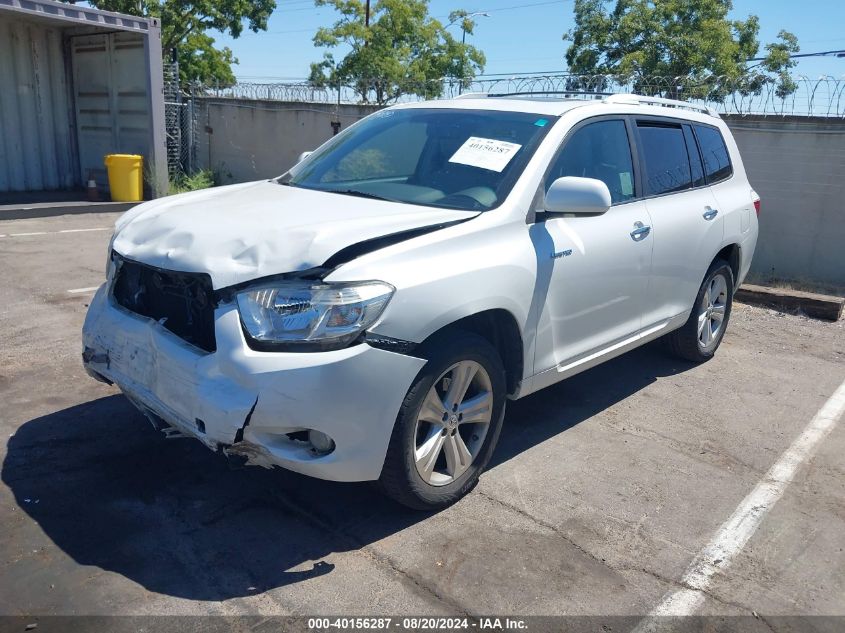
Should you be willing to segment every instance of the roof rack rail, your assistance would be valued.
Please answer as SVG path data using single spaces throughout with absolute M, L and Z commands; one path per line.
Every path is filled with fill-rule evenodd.
M 659 97 L 646 96 L 629 93 L 617 93 L 606 97 L 602 102 L 613 104 L 648 105 L 653 105 L 671 108 L 684 109 L 703 113 L 718 118 L 721 116 L 713 109 L 707 106 L 694 104 L 684 101 Z
M 497 93 L 487 93 L 487 96 L 493 98 L 500 97 L 542 95 L 568 96 L 567 95 L 606 97 L 614 94 L 610 92 L 587 91 L 577 90 L 535 90 L 533 91 L 521 91 Z
M 489 94 L 485 92 L 468 92 L 466 93 L 462 93 L 452 98 L 455 99 L 459 99 L 480 98 L 486 98 Z
M 614 94 L 610 92 L 587 91 L 571 90 L 556 91 L 552 90 L 535 90 L 533 91 L 521 91 L 494 93 L 488 92 L 481 92 L 463 93 L 452 98 L 456 99 L 479 98 L 501 98 L 517 96 L 530 96 L 534 95 L 539 96 L 549 95 L 560 96 L 594 96 L 597 98 L 610 96 Z

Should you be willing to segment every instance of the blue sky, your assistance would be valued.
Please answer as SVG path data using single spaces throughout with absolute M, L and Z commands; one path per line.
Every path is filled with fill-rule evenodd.
M 559 71 L 564 69 L 563 59 L 566 46 L 560 36 L 573 25 L 573 0 L 430 0 L 430 13 L 445 23 L 450 10 L 489 11 L 490 17 L 479 17 L 475 33 L 468 41 L 482 49 L 488 58 L 485 74 L 505 73 L 514 74 L 535 71 Z M 243 81 L 266 81 L 307 77 L 309 62 L 322 59 L 322 50 L 313 46 L 312 37 L 318 27 L 332 25 L 337 14 L 329 8 L 314 8 L 312 0 L 277 0 L 278 6 L 270 20 L 267 32 L 254 33 L 247 31 L 238 39 L 214 33 L 219 45 L 230 46 L 239 60 L 234 72 Z M 733 18 L 744 18 L 751 13 L 758 14 L 761 23 L 760 44 L 772 41 L 781 28 L 789 29 L 798 36 L 803 53 L 845 48 L 845 0 L 755 0 L 734 0 Z M 845 58 L 824 57 L 801 60 L 796 73 L 814 77 L 825 75 L 845 78 Z

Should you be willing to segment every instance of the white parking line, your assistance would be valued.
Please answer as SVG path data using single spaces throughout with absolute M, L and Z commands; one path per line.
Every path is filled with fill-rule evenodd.
M 711 580 L 717 572 L 724 572 L 755 532 L 768 512 L 780 498 L 800 467 L 810 459 L 816 447 L 833 429 L 845 411 L 845 381 L 817 413 L 802 433 L 782 455 L 717 532 L 709 543 L 699 553 L 690 565 L 681 580 L 684 589 L 669 593 L 633 631 L 643 633 L 661 629 L 658 616 L 684 616 L 693 614 L 703 602 Z
M 68 229 L 63 230 L 53 231 L 26 232 L 7 234 L 0 234 L 0 238 L 12 237 L 35 236 L 85 232 L 108 231 L 114 230 L 110 227 L 98 227 L 94 228 Z
M 112 230 L 107 227 L 99 227 L 97 228 L 89 228 L 71 229 L 61 230 L 57 233 L 71 233 L 82 232 L 103 231 Z
M 98 285 L 93 287 L 79 288 L 75 289 L 71 289 L 67 290 L 68 293 L 75 294 L 90 293 L 96 291 L 99 287 Z

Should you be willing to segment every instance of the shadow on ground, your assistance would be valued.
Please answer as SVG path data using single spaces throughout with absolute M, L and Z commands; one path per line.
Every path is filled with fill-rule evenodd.
M 287 471 L 252 468 L 232 470 L 225 458 L 188 439 L 167 440 L 153 429 L 122 395 L 112 395 L 25 422 L 9 440 L 1 479 L 12 490 L 19 507 L 33 518 L 52 541 L 78 564 L 95 566 L 124 576 L 154 592 L 187 599 L 217 601 L 258 593 L 328 573 L 335 567 L 321 560 L 333 552 L 354 550 L 426 519 L 426 514 L 408 511 L 383 498 L 370 484 L 340 484 L 310 479 Z M 495 477 L 495 467 L 636 392 L 660 377 L 682 372 L 690 366 L 668 358 L 653 346 L 647 346 L 522 400 L 510 403 L 501 439 L 487 476 Z

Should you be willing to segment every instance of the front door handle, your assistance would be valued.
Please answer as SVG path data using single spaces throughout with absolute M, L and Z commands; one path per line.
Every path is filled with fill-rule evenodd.
M 713 209 L 708 207 L 703 214 L 703 218 L 708 221 L 713 219 L 718 215 L 718 211 L 717 209 Z
M 651 227 L 646 225 L 639 221 L 634 223 L 634 230 L 630 234 L 632 239 L 637 242 L 641 241 L 647 237 L 651 230 Z

